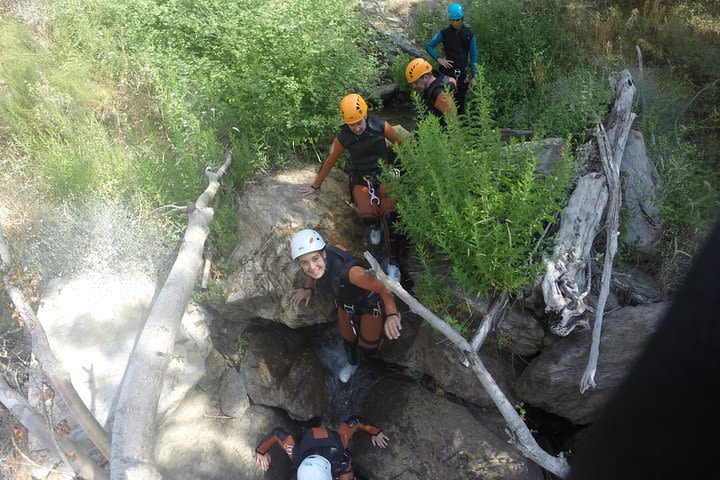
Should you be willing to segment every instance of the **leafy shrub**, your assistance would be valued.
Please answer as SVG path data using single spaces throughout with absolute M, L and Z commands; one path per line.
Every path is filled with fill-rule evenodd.
M 322 135 L 337 124 L 339 98 L 351 91 L 368 92 L 377 83 L 380 72 L 373 45 L 368 39 L 369 25 L 353 2 L 324 0 L 283 0 L 231 2 L 205 0 L 158 3 L 151 0 L 134 0 L 119 3 L 106 1 L 92 8 L 103 13 L 87 13 L 87 0 L 56 0 L 56 20 L 69 37 L 76 36 L 80 47 L 95 54 L 114 58 L 127 51 L 126 64 L 109 62 L 119 69 L 128 68 L 133 74 L 151 82 L 160 100 L 172 142 L 183 144 L 183 135 L 197 130 L 198 123 L 211 129 L 217 139 L 226 139 L 234 126 L 245 140 L 273 153 L 285 151 Z M 79 31 L 77 19 L 88 19 L 88 26 Z M 192 140 L 206 147 L 206 139 L 201 135 Z
M 399 179 L 388 176 L 391 193 L 398 201 L 401 228 L 422 251 L 450 260 L 452 278 L 465 290 L 476 293 L 498 290 L 517 293 L 536 275 L 540 265 L 536 245 L 545 227 L 565 197 L 572 176 L 572 161 L 567 154 L 559 159 L 552 175 L 542 178 L 536 173 L 537 157 L 531 149 L 516 145 L 504 146 L 490 118 L 489 92 L 480 69 L 477 79 L 476 94 L 469 102 L 465 121 L 461 124 L 454 118 L 449 119 L 447 129 L 442 128 L 435 116 L 426 116 L 420 120 L 415 136 L 396 147 L 403 176 Z

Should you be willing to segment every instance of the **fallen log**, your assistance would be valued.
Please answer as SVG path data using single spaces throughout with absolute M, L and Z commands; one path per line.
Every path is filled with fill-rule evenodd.
M 231 163 L 232 155 L 229 151 L 223 165 L 215 172 L 206 169 L 209 185 L 194 204 L 188 205 L 188 224 L 179 252 L 163 286 L 153 304 L 145 324 L 137 338 L 121 385 L 113 423 L 112 436 L 111 478 L 117 480 L 146 480 L 162 478 L 154 462 L 154 449 L 157 409 L 163 378 L 172 354 L 177 330 L 190 298 L 203 261 L 202 256 L 204 245 L 214 213 L 209 205 L 219 188 L 219 181 Z

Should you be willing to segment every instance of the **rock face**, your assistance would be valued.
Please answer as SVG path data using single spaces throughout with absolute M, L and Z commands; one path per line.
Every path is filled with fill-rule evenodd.
M 620 308 L 604 317 L 597 372 L 595 376 L 597 388 L 580 394 L 579 383 L 587 362 L 591 337 L 591 331 L 578 331 L 559 340 L 530 363 L 516 382 L 515 389 L 518 396 L 530 404 L 565 418 L 577 424 L 587 424 L 594 420 L 626 374 L 632 363 L 642 350 L 646 341 L 655 330 L 667 305 L 663 303 L 644 306 Z
M 623 237 L 623 241 L 642 253 L 651 254 L 656 253 L 655 244 L 658 233 L 657 229 L 660 224 L 660 217 L 656 194 L 659 181 L 659 174 L 646 149 L 643 136 L 639 131 L 631 130 L 628 136 L 620 168 L 623 179 L 623 203 L 627 212 L 624 222 L 625 233 Z
M 358 216 L 348 202 L 349 196 L 347 175 L 336 167 L 327 178 L 318 193 L 305 197 L 299 193 L 300 187 L 310 185 L 317 174 L 314 168 L 306 167 L 280 173 L 273 177 L 263 177 L 246 185 L 239 200 L 238 222 L 241 240 L 228 261 L 233 271 L 226 284 L 227 298 L 226 304 L 214 306 L 223 317 L 238 321 L 260 318 L 281 322 L 293 328 L 325 322 L 327 314 L 332 305 L 328 297 L 320 298 L 314 296 L 308 307 L 296 308 L 288 302 L 293 289 L 302 286 L 304 281 L 301 271 L 291 260 L 288 247 L 290 236 L 304 228 L 313 228 L 319 231 L 328 244 L 341 243 L 360 256 L 365 249 L 364 230 Z
M 284 408 L 292 419 L 305 420 L 322 415 L 326 408 L 330 395 L 322 365 L 314 351 L 306 346 L 302 335 L 287 328 L 278 327 L 274 330 L 256 334 L 253 338 L 250 346 L 238 368 L 245 379 L 245 386 L 248 396 L 256 403 Z
M 481 406 L 490 406 L 494 404 L 472 369 L 463 365 L 463 360 L 456 348 L 452 347 L 443 336 L 426 326 L 420 329 L 408 353 L 408 358 L 411 365 L 432 377 L 438 385 L 448 392 Z M 512 398 L 512 368 L 495 348 L 489 345 L 481 350 L 480 355 L 481 360 L 498 384 L 501 389 L 508 397 Z
M 545 332 L 541 323 L 526 309 L 519 304 L 513 304 L 508 310 L 506 314 L 498 324 L 494 333 L 495 342 L 498 346 L 511 352 L 523 356 L 533 355 L 542 349 Z
M 358 471 L 369 479 L 402 478 L 407 480 L 446 479 L 481 479 L 526 480 L 543 478 L 539 467 L 525 458 L 508 442 L 503 430 L 498 431 L 479 422 L 464 407 L 447 401 L 416 385 L 399 380 L 387 378 L 380 381 L 373 387 L 365 404 L 363 415 L 381 428 L 390 438 L 389 446 L 384 450 L 373 447 L 368 437 L 359 433 L 353 440 L 353 452 L 358 464 Z
M 70 375 L 73 385 L 91 411 L 101 424 L 110 422 L 116 396 L 136 335 L 142 327 L 156 285 L 143 274 L 126 274 L 121 276 L 96 278 L 90 275 L 68 280 L 57 280 L 50 283 L 43 294 L 37 314 L 46 332 L 53 352 Z M 174 353 L 164 378 L 164 384 L 158 408 L 159 413 L 165 412 L 177 404 L 182 397 L 205 373 L 205 360 L 212 348 L 206 313 L 199 305 L 189 304 L 178 332 Z

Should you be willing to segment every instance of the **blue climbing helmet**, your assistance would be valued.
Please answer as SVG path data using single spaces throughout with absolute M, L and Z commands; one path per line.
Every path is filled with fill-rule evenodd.
M 459 20 L 464 18 L 464 12 L 463 8 L 461 4 L 454 3 L 449 5 L 448 12 L 448 16 L 449 20 Z

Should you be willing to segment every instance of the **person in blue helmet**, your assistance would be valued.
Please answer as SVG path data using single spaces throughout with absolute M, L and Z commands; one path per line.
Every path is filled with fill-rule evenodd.
M 426 51 L 439 63 L 439 72 L 455 79 L 457 83 L 455 97 L 458 114 L 463 114 L 467 90 L 474 86 L 474 78 L 477 74 L 478 53 L 475 33 L 463 23 L 465 14 L 462 4 L 454 3 L 448 7 L 448 16 L 450 23 L 448 27 L 438 32 L 434 36 L 426 45 Z M 444 54 L 444 58 L 440 56 L 436 49 L 441 43 Z M 472 75 L 471 77 L 468 71 L 468 64 Z

